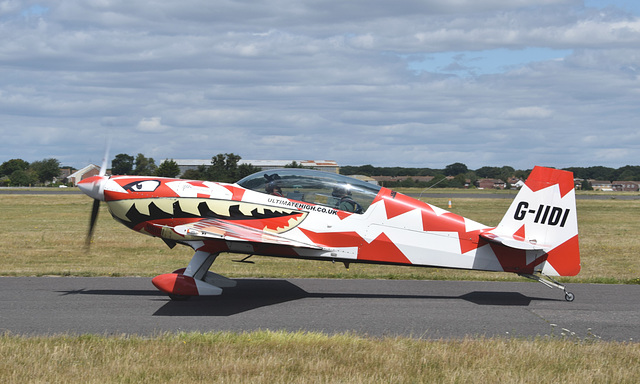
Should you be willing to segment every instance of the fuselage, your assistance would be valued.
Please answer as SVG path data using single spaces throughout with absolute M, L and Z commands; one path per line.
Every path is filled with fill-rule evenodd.
M 535 265 L 527 266 L 527 256 L 507 269 L 501 263 L 490 244 L 479 236 L 492 228 L 402 194 L 353 179 L 321 172 L 280 170 L 260 173 L 234 184 L 165 178 L 132 176 L 113 176 L 102 181 L 100 190 L 114 218 L 133 230 L 171 242 L 187 244 L 195 248 L 205 246 L 208 252 L 232 252 L 261 255 L 332 260 L 350 262 L 382 263 L 496 271 L 534 269 Z M 335 192 L 340 187 L 349 188 L 349 196 L 362 208 L 359 213 L 342 210 Z M 278 175 L 277 183 L 281 191 L 276 195 L 267 193 L 271 175 Z

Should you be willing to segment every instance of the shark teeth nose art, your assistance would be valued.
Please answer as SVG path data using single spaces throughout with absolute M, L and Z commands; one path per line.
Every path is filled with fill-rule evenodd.
M 274 233 L 282 233 L 298 225 L 307 216 L 306 212 L 281 208 L 263 206 L 256 204 L 233 201 L 198 199 L 188 198 L 169 198 L 165 199 L 134 199 L 109 201 L 108 206 L 113 216 L 131 228 L 148 221 L 167 219 L 218 219 L 243 221 L 246 225 L 250 221 L 260 220 L 260 229 L 264 229 Z

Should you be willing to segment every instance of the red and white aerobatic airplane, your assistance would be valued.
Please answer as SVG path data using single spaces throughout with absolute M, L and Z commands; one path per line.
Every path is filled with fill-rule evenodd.
M 509 272 L 515 273 L 563 290 L 567 301 L 573 301 L 574 295 L 550 276 L 575 276 L 580 270 L 580 262 L 573 173 L 536 166 L 497 227 L 489 227 L 391 190 L 341 175 L 299 168 L 262 171 L 247 177 L 234 184 L 155 177 L 99 175 L 80 181 L 79 186 L 84 193 L 95 199 L 88 237 L 89 242 L 96 219 L 100 201 L 105 201 L 113 218 L 133 230 L 162 239 L 170 248 L 182 243 L 196 251 L 186 269 L 156 276 L 151 282 L 174 300 L 201 295 L 221 295 L 223 288 L 234 287 L 235 281 L 208 271 L 220 252 L 283 257 L 356 263 L 370 263 Z

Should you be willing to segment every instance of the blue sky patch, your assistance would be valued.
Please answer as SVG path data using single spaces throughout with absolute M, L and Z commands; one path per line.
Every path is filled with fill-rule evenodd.
M 527 63 L 554 60 L 561 60 L 570 54 L 573 50 L 559 50 L 547 48 L 532 47 L 523 49 L 497 49 L 481 51 L 465 51 L 436 53 L 424 55 L 422 60 L 417 60 L 417 56 L 403 56 L 408 62 L 408 68 L 418 73 L 426 71 L 434 73 L 455 74 L 463 77 L 477 75 L 503 73 L 529 64 Z

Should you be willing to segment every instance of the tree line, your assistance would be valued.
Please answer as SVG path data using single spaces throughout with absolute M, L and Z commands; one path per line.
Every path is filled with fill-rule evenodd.
M 121 154 L 117 154 L 111 162 L 111 174 L 116 175 L 133 175 L 148 176 L 171 177 L 175 177 L 180 174 L 180 169 L 177 163 L 172 159 L 166 159 L 157 166 L 153 158 L 144 156 L 141 152 L 134 156 L 122 153 Z
M 241 156 L 231 153 L 220 153 L 212 157 L 209 165 L 203 164 L 198 166 L 194 169 L 188 169 L 181 176 L 182 179 L 196 180 L 206 180 L 231 183 L 235 182 L 247 176 L 260 171 L 262 169 L 246 163 L 240 164 Z M 175 177 L 179 175 L 181 171 L 175 161 L 171 160 L 166 160 L 156 168 L 154 158 L 146 158 L 143 154 L 139 154 L 135 157 L 125 154 L 120 154 L 115 156 L 112 162 L 112 174 L 125 175 L 154 175 L 164 177 Z M 288 168 L 300 168 L 303 166 L 294 161 L 284 166 Z
M 241 156 L 231 153 L 220 154 L 215 155 L 211 158 L 210 165 L 200 165 L 195 169 L 188 169 L 180 176 L 184 179 L 199 180 L 211 180 L 223 182 L 234 182 L 246 176 L 259 171 L 261 169 L 249 164 L 240 164 Z M 136 157 L 122 153 L 115 156 L 112 162 L 111 173 L 115 175 L 140 175 L 166 177 L 176 177 L 181 174 L 181 170 L 176 162 L 172 159 L 167 159 L 157 166 L 155 164 L 155 160 L 140 153 Z
M 340 168 L 340 173 L 347 175 L 361 174 L 367 176 L 382 176 L 397 177 L 403 180 L 391 181 L 385 181 L 384 186 L 392 188 L 403 187 L 415 187 L 424 188 L 428 187 L 447 188 L 462 188 L 470 184 L 473 185 L 477 180 L 485 178 L 497 179 L 506 181 L 513 177 L 526 179 L 531 170 L 516 170 L 512 167 L 508 166 L 498 167 L 483 167 L 476 170 L 469 169 L 465 164 L 457 162 L 446 166 L 442 169 L 430 168 L 379 167 L 375 167 L 371 165 L 355 166 L 344 166 Z M 430 176 L 434 178 L 429 181 L 418 181 L 417 176 Z
M 465 164 L 457 162 L 441 168 L 375 167 L 371 165 L 351 166 L 341 166 L 340 174 L 353 175 L 405 177 L 402 181 L 384 182 L 387 187 L 462 187 L 469 183 L 474 184 L 478 179 L 487 178 L 498 179 L 506 182 L 513 177 L 525 180 L 532 170 L 517 170 L 510 166 L 496 167 L 485 166 L 474 170 L 468 168 Z M 60 168 L 73 168 L 71 167 L 61 167 L 59 160 L 52 158 L 48 158 L 30 163 L 20 159 L 12 159 L 0 164 L 0 185 L 9 186 L 25 186 L 49 184 L 60 176 Z M 231 153 L 221 153 L 212 157 L 209 165 L 202 165 L 184 172 L 181 177 L 185 179 L 234 182 L 261 169 L 249 164 L 240 164 L 241 156 Z M 111 162 L 111 173 L 119 175 L 137 175 L 167 177 L 176 177 L 182 173 L 177 163 L 172 159 L 166 159 L 157 166 L 154 159 L 139 153 L 135 156 L 122 153 L 115 156 Z M 575 178 L 612 181 L 640 181 L 640 166 L 627 165 L 616 169 L 602 166 L 584 167 L 571 167 L 563 169 L 573 172 Z M 411 177 L 432 176 L 432 180 L 428 182 L 417 181 Z M 285 167 L 302 167 L 294 161 Z
M 0 165 L 0 185 L 7 186 L 23 186 L 44 185 L 52 181 L 60 175 L 60 164 L 59 160 L 52 158 L 47 158 L 42 160 L 30 163 L 21 159 L 13 159 L 6 161 Z
M 13 159 L 6 161 L 0 165 L 0 186 L 29 186 L 57 184 L 61 184 L 61 168 L 68 168 L 76 172 L 74 167 L 62 167 L 57 159 L 50 158 L 30 163 L 21 159 Z M 260 168 L 247 164 L 240 164 L 241 156 L 232 153 L 216 154 L 212 157 L 210 165 L 201 165 L 194 169 L 187 170 L 181 178 L 197 180 L 211 180 L 225 182 L 234 182 L 253 173 L 260 171 Z M 111 162 L 111 174 L 118 175 L 131 175 L 169 177 L 177 177 L 182 172 L 177 163 L 172 159 L 166 159 L 157 166 L 153 158 L 138 153 L 135 157 L 128 154 L 122 153 L 115 156 Z M 294 161 L 290 166 L 299 167 Z
M 216 154 L 211 158 L 210 165 L 200 165 L 195 169 L 188 169 L 180 176 L 184 179 L 199 180 L 213 180 L 223 182 L 234 182 L 246 176 L 259 171 L 261 169 L 248 164 L 239 164 L 241 156 L 232 153 Z M 166 160 L 156 168 L 154 158 L 146 158 L 143 154 L 139 154 L 135 157 L 125 154 L 119 154 L 113 159 L 111 170 L 112 174 L 123 175 L 154 175 L 162 177 L 175 177 L 180 175 L 181 171 L 177 163 L 173 160 Z
M 469 169 L 464 163 L 453 163 L 441 169 L 431 168 L 378 167 L 370 165 L 354 166 L 341 166 L 340 174 L 351 175 L 359 174 L 367 176 L 411 177 L 400 181 L 385 182 L 385 186 L 392 187 L 462 187 L 468 182 L 474 184 L 477 180 L 487 178 L 501 180 L 507 182 L 511 178 L 526 180 L 532 170 L 517 170 L 510 166 L 496 167 L 485 166 L 475 170 Z M 574 173 L 575 178 L 586 180 L 625 181 L 640 181 L 640 166 L 627 165 L 618 169 L 602 166 L 562 168 Z M 410 178 L 417 176 L 433 176 L 432 180 L 428 182 L 420 182 Z M 586 184 L 582 188 L 589 188 Z

